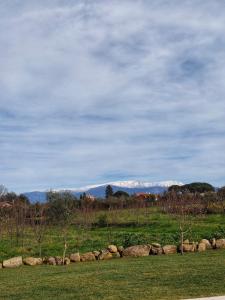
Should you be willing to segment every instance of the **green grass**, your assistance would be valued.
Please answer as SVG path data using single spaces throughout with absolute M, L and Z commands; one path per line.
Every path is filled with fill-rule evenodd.
M 116 299 L 175 299 L 180 299 L 206 296 L 225 295 L 225 251 L 219 250 L 210 250 L 204 253 L 195 253 L 182 255 L 160 256 L 152 256 L 141 258 L 125 258 L 106 261 L 72 264 L 66 267 L 42 265 L 44 266 L 30 267 L 24 266 L 17 269 L 4 269 L 0 270 L 0 284 L 1 288 L 0 299 L 20 300 L 27 299 L 86 299 L 84 300 L 105 299 L 109 300 Z
M 175 217 L 161 213 L 155 208 L 141 209 L 137 212 L 131 209 L 108 212 L 94 212 L 90 214 L 89 219 L 91 225 L 97 221 L 100 214 L 107 214 L 110 226 L 103 228 L 91 228 L 91 226 L 81 229 L 75 224 L 70 226 L 68 233 L 68 253 L 72 253 L 76 251 L 82 252 L 101 249 L 112 243 L 119 245 L 123 245 L 126 239 L 128 234 L 135 234 L 133 242 L 145 243 L 158 242 L 162 244 L 178 243 L 179 236 L 178 231 L 179 226 Z M 0 261 L 7 258 L 17 255 L 30 256 L 38 256 L 38 248 L 31 229 L 27 228 L 25 232 L 23 246 L 20 239 L 18 246 L 13 238 L 12 243 L 7 235 L 0 237 Z M 225 215 L 208 215 L 206 216 L 198 216 L 192 218 L 192 224 L 190 232 L 184 237 L 192 240 L 197 241 L 203 238 L 211 238 L 218 234 L 218 230 L 219 226 L 225 229 Z M 43 256 L 57 255 L 61 255 L 63 251 L 63 244 L 62 231 L 60 227 L 55 226 L 47 229 L 43 243 Z M 74 221 L 82 224 L 82 215 L 78 215 Z M 225 237 L 225 231 L 223 232 L 221 237 Z

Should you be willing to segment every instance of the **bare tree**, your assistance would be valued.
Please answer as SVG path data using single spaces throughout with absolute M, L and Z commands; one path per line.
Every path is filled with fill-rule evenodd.
M 45 232 L 46 232 L 47 218 L 46 219 L 47 205 L 45 204 L 41 204 L 37 203 L 31 207 L 29 211 L 30 217 L 30 224 L 32 228 L 34 233 L 35 239 L 38 245 L 39 255 L 39 257 L 42 257 L 42 246 L 44 238 Z
M 181 246 L 180 249 L 182 255 L 183 253 L 183 249 L 184 239 L 186 234 L 191 231 L 192 225 L 192 216 L 194 215 L 198 215 L 204 213 L 203 205 L 202 205 L 201 201 L 201 197 L 199 197 L 199 194 L 195 193 L 178 193 L 174 191 L 173 191 L 166 193 L 166 194 L 163 198 L 161 203 L 163 208 L 166 213 L 169 213 L 176 217 L 177 221 L 178 221 L 180 241 Z
M 0 185 L 0 198 L 6 194 L 7 193 L 7 189 L 4 185 Z

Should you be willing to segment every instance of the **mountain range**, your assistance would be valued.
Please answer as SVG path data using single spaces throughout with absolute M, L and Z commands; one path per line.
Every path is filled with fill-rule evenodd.
M 131 195 L 137 193 L 141 193 L 141 192 L 145 193 L 160 194 L 164 192 L 172 185 L 183 185 L 183 183 L 175 181 L 165 181 L 157 182 L 139 181 L 132 180 L 128 181 L 117 181 L 94 185 L 90 185 L 78 188 L 75 188 L 51 190 L 57 192 L 70 192 L 78 197 L 83 193 L 89 194 L 98 197 L 105 197 L 105 190 L 107 185 L 111 185 L 114 192 L 118 191 L 118 190 L 126 192 Z M 47 198 L 47 191 L 31 191 L 33 192 L 28 192 L 22 193 L 32 202 L 45 202 Z

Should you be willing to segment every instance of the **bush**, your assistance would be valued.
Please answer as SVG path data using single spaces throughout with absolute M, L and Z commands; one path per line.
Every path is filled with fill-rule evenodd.
M 106 227 L 108 224 L 108 218 L 106 214 L 101 214 L 98 218 L 97 222 L 97 226 L 100 227 Z
M 115 244 L 121 244 L 125 247 L 134 246 L 132 245 L 148 244 L 149 242 L 149 238 L 146 234 L 140 233 L 122 233 L 117 236 L 117 241 L 115 241 Z

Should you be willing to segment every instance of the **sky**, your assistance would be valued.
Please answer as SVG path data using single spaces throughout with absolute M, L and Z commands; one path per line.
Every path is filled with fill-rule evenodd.
M 175 180 L 184 182 L 203 181 L 219 186 L 225 185 L 225 13 L 224 1 L 219 0 L 93 0 L 87 1 L 67 0 L 1 0 L 0 5 L 0 184 L 4 184 L 10 191 L 21 192 L 54 188 L 68 188 L 119 180 L 131 180 L 136 179 L 150 181 Z

